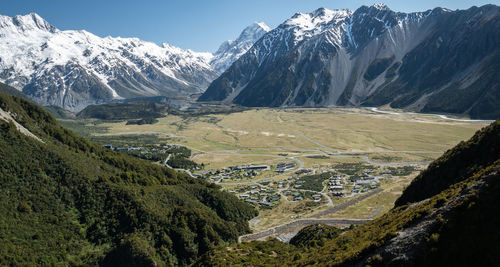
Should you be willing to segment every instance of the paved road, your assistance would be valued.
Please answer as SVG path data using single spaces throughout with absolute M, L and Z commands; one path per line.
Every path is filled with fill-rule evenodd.
M 365 199 L 383 191 L 383 190 L 379 188 L 374 190 L 373 190 L 357 198 L 353 199 L 328 209 L 322 212 L 309 216 L 312 218 L 316 218 L 323 217 L 323 216 L 337 212 L 357 203 Z
M 269 229 L 258 233 L 251 234 L 240 236 L 238 239 L 239 242 L 246 242 L 263 238 L 278 233 L 286 231 L 286 230 L 300 227 L 304 227 L 309 225 L 323 223 L 321 224 L 336 225 L 342 224 L 347 225 L 358 224 L 364 224 L 372 219 L 317 219 L 309 218 L 307 219 L 301 219 L 275 227 Z
M 192 173 L 191 171 L 186 169 L 174 168 L 169 165 L 167 164 L 169 163 L 167 163 L 171 156 L 171 155 L 170 153 L 164 162 L 164 165 L 168 168 L 178 171 L 181 171 L 186 173 L 192 177 L 192 178 L 196 178 Z

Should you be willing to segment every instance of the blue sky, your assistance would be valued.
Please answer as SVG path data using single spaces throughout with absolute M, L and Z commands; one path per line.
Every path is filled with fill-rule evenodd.
M 433 8 L 437 6 L 444 7 L 454 10 L 468 8 L 474 5 L 479 6 L 490 3 L 500 5 L 500 0 L 480 1 L 453 0 L 441 1 L 420 0 L 416 1 L 366 1 L 356 0 L 348 1 L 326 0 L 198 0 L 147 0 L 137 1 L 123 0 L 119 1 L 109 0 L 64 1 L 60 0 L 11 0 L 2 2 L 0 14 L 11 16 L 33 12 L 37 13 L 61 30 L 72 29 L 84 29 L 100 36 L 108 36 L 135 37 L 160 44 L 164 42 L 186 49 L 214 52 L 223 41 L 236 38 L 243 28 L 255 21 L 263 21 L 272 28 L 276 26 L 297 12 L 309 12 L 321 7 L 332 9 L 340 9 L 347 8 L 354 10 L 362 5 L 371 5 L 376 2 L 382 2 L 388 5 L 392 10 L 406 12 L 421 11 Z

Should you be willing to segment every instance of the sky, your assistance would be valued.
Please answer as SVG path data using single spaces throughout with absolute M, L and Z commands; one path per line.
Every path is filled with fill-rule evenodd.
M 323 7 L 330 9 L 349 9 L 354 10 L 363 5 L 370 5 L 380 2 L 384 3 L 393 10 L 404 12 L 424 11 L 438 6 L 454 10 L 489 4 L 500 5 L 500 0 L 480 1 L 456 0 L 434 1 L 429 0 L 409 1 L 396 0 L 376 1 L 353 0 L 349 1 L 325 0 L 144 0 L 140 1 L 122 0 L 88 0 L 84 1 L 66 0 L 2 0 L 0 14 L 9 16 L 22 15 L 33 12 L 37 13 L 60 30 L 78 30 L 83 29 L 102 37 L 108 36 L 135 37 L 160 44 L 165 42 L 184 49 L 203 52 L 215 52 L 221 43 L 226 40 L 235 39 L 244 28 L 254 22 L 264 22 L 272 28 L 277 26 L 298 12 L 310 12 L 318 8 Z

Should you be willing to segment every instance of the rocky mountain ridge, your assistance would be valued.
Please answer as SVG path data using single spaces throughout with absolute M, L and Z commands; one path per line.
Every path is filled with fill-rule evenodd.
M 298 13 L 262 37 L 246 54 L 242 56 L 224 73 L 212 83 L 198 101 L 218 101 L 231 102 L 247 106 L 283 107 L 288 106 L 322 106 L 351 105 L 377 106 L 389 104 L 393 107 L 417 111 L 465 114 L 475 118 L 495 119 L 500 115 L 499 81 L 500 73 L 499 59 L 500 51 L 500 7 L 492 5 L 454 11 L 442 8 L 437 8 L 423 12 L 407 13 L 396 12 L 383 5 L 379 5 L 363 6 L 354 11 L 348 10 L 330 10 L 322 8 L 310 13 Z
M 190 94 L 203 92 L 206 87 L 219 74 L 208 64 L 213 55 L 209 53 L 199 53 L 165 44 L 161 46 L 134 38 L 107 37 L 102 38 L 83 30 L 78 31 L 70 30 L 61 31 L 36 14 L 32 13 L 27 15 L 14 17 L 0 16 L 0 80 L 22 91 L 38 103 L 44 105 L 54 105 L 75 111 L 80 110 L 90 104 L 105 102 L 114 99 L 162 95 L 173 96 L 185 96 Z

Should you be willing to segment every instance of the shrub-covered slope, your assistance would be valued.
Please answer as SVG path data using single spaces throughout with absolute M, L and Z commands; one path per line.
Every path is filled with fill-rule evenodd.
M 300 247 L 322 246 L 326 240 L 335 238 L 341 234 L 342 230 L 333 226 L 322 224 L 317 224 L 308 226 L 302 229 L 290 240 L 290 244 Z
M 0 265 L 76 265 L 145 266 L 186 265 L 215 245 L 236 240 L 237 236 L 249 231 L 247 220 L 256 215 L 255 209 L 229 194 L 220 191 L 218 187 L 157 165 L 114 152 L 89 142 L 58 125 L 55 119 L 40 107 L 20 98 L 0 94 L 0 108 L 11 115 L 17 122 L 44 142 L 39 141 L 20 132 L 12 121 L 0 120 Z
M 415 178 L 409 186 L 405 190 L 402 196 L 396 202 L 396 207 L 411 202 L 419 201 L 430 197 L 442 191 L 451 185 L 463 180 L 480 170 L 490 165 L 500 157 L 500 120 L 497 120 L 488 127 L 484 128 L 476 133 L 470 140 L 460 143 L 452 149 L 448 151 L 442 156 L 430 164 L 428 168 Z
M 78 118 L 92 118 L 106 120 L 118 120 L 131 119 L 154 118 L 162 117 L 166 113 L 170 111 L 170 109 L 167 104 L 163 104 L 146 101 L 136 101 L 138 102 L 118 103 L 96 105 L 92 105 L 88 106 L 77 114 Z
M 270 265 L 307 266 L 313 265 L 330 266 L 470 266 L 497 266 L 499 261 L 500 235 L 498 228 L 500 221 L 500 154 L 495 152 L 495 147 L 500 131 L 499 120 L 479 132 L 467 142 L 459 144 L 434 163 L 419 176 L 419 180 L 435 180 L 446 173 L 455 159 L 470 159 L 456 162 L 454 172 L 442 178 L 447 182 L 438 182 L 435 187 L 420 187 L 422 197 L 414 198 L 418 193 L 407 195 L 412 190 L 406 190 L 400 199 L 423 200 L 409 205 L 398 205 L 378 219 L 346 231 L 335 237 L 327 238 L 321 233 L 311 233 L 312 227 L 305 229 L 301 235 L 295 238 L 294 245 L 281 243 L 276 240 L 238 244 L 231 247 L 219 247 L 206 254 L 197 261 L 197 265 L 229 266 L 233 265 L 254 266 Z M 297 240 L 303 240 L 301 245 Z M 323 230 L 320 226 L 315 228 Z

